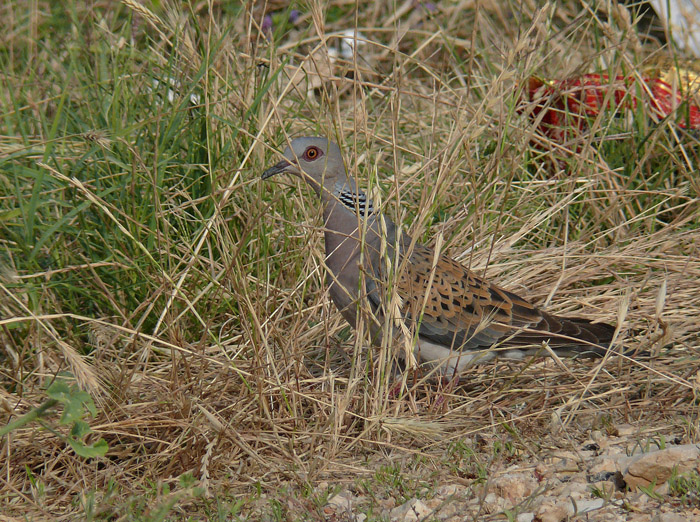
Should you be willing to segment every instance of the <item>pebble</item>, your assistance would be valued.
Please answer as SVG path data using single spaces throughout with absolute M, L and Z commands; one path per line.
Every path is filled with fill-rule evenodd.
M 639 432 L 632 425 L 617 426 L 618 437 L 591 432 L 589 441 L 581 444 L 598 444 L 598 450 L 556 451 L 534 465 L 530 462 L 509 463 L 508 469 L 492 470 L 493 476 L 485 483 L 445 483 L 417 488 L 413 498 L 397 506 L 395 497 L 355 496 L 350 489 L 342 489 L 328 500 L 323 510 L 327 520 L 365 522 L 370 508 L 375 517 L 393 522 L 415 522 L 427 520 L 442 522 L 458 522 L 490 516 L 500 516 L 518 510 L 515 520 L 519 522 L 561 522 L 578 518 L 600 522 L 700 522 L 700 510 L 692 506 L 682 508 L 679 502 L 668 502 L 669 498 L 660 499 L 639 491 L 638 486 L 644 488 L 653 482 L 659 495 L 669 495 L 668 479 L 673 472 L 700 472 L 700 448 L 694 444 L 669 445 L 663 449 L 652 448 L 641 454 L 629 456 L 626 450 L 630 437 Z M 333 488 L 333 484 L 321 483 L 315 491 L 327 491 Z

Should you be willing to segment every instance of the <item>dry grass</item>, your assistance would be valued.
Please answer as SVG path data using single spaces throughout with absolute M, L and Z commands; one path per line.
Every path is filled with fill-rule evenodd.
M 105 458 L 82 459 L 54 432 L 29 423 L 3 439 L 0 484 L 4 516 L 72 520 L 78 517 L 157 519 L 224 512 L 215 499 L 230 501 L 230 513 L 272 509 L 276 498 L 289 513 L 322 519 L 313 489 L 321 480 L 334 485 L 371 477 L 386 462 L 421 461 L 414 475 L 465 481 L 446 465 L 450 444 L 480 435 L 513 443 L 521 456 L 537 460 L 551 446 L 567 447 L 595 426 L 621 422 L 698 442 L 697 369 L 700 329 L 700 244 L 697 134 L 684 132 L 671 120 L 652 125 L 642 109 L 616 118 L 606 111 L 576 143 L 556 144 L 537 135 L 534 123 L 516 110 L 528 76 L 559 77 L 598 69 L 623 74 L 642 69 L 662 52 L 630 32 L 625 17 L 606 17 L 571 2 L 536 6 L 503 2 L 439 4 L 433 13 L 409 1 L 390 11 L 378 4 L 310 3 L 297 23 L 267 39 L 261 30 L 264 8 L 256 3 L 232 14 L 221 5 L 165 3 L 157 14 L 142 4 L 126 0 L 121 7 L 65 8 L 83 24 L 50 36 L 46 25 L 58 8 L 37 1 L 27 19 L 17 4 L 1 8 L 15 30 L 2 37 L 7 74 L 0 109 L 6 122 L 0 152 L 7 155 L 0 194 L 3 268 L 0 290 L 2 423 L 8 422 L 44 402 L 46 382 L 65 370 L 95 399 L 99 414 L 89 424 L 111 447 Z M 326 296 L 319 208 L 308 190 L 293 179 L 262 185 L 258 176 L 289 136 L 332 135 L 343 144 L 348 168 L 381 200 L 383 209 L 425 243 L 444 237 L 444 251 L 554 312 L 620 322 L 619 345 L 653 352 L 650 360 L 614 358 L 590 362 L 538 358 L 522 363 L 495 362 L 468 369 L 458 390 L 446 390 L 410 372 L 398 398 L 386 373 L 394 347 L 366 350 L 366 340 L 351 333 Z M 330 61 L 327 49 L 336 45 L 340 31 L 357 26 L 367 39 L 355 59 Z M 68 49 L 88 42 L 99 51 L 77 50 L 75 57 L 107 67 L 107 81 L 69 71 Z M 150 77 L 177 77 L 176 100 L 169 105 L 163 83 L 152 85 Z M 45 78 L 19 66 L 17 56 L 27 56 Z M 33 225 L 28 212 L 10 213 L 21 206 L 38 212 Z M 64 432 L 50 415 L 44 425 Z M 276 12 L 277 29 L 287 14 Z M 111 183 L 124 189 L 115 199 Z M 170 154 L 168 140 L 180 143 Z

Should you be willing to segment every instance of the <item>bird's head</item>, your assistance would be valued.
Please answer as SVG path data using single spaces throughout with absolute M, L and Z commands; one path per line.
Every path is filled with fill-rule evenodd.
M 267 179 L 274 175 L 282 173 L 289 173 L 300 177 L 312 186 L 317 193 L 321 193 L 321 188 L 324 187 L 330 191 L 339 183 L 346 183 L 346 173 L 340 149 L 337 144 L 325 137 L 300 137 L 292 140 L 283 153 L 283 159 L 275 165 L 264 171 L 261 179 Z

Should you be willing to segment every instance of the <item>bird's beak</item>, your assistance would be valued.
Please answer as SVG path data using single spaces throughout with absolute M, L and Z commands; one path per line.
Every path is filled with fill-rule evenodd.
M 264 171 L 261 177 L 264 180 L 276 174 L 282 173 L 288 170 L 292 165 L 288 160 L 284 159 L 280 161 L 280 162 Z

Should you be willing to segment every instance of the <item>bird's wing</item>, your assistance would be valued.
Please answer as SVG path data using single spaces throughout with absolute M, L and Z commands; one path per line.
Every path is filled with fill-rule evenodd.
M 396 290 L 402 302 L 401 311 L 404 318 L 419 323 L 418 335 L 428 341 L 456 349 L 476 349 L 491 345 L 523 329 L 541 322 L 544 316 L 535 306 L 518 296 L 484 280 L 459 263 L 444 255 L 435 258 L 435 253 L 425 246 L 417 245 L 408 258 L 405 269 L 399 274 Z
M 478 350 L 501 342 L 505 346 L 538 345 L 547 340 L 553 348 L 565 348 L 577 353 L 604 354 L 614 334 L 615 328 L 605 323 L 592 323 L 586 319 L 558 317 L 544 312 L 523 298 L 483 279 L 456 261 L 444 255 L 436 256 L 434 250 L 419 244 L 410 250 L 408 237 L 393 239 L 401 233 L 391 228 L 385 254 L 381 260 L 376 247 L 371 261 L 375 277 L 367 277 L 367 297 L 374 311 L 386 316 L 394 317 L 396 313 L 388 312 L 380 297 L 396 291 L 400 316 L 409 327 L 417 327 L 419 338 L 455 350 Z M 397 277 L 391 277 L 386 267 L 396 265 L 394 246 L 398 243 L 400 253 L 410 251 L 408 257 L 398 255 Z M 395 279 L 395 288 L 389 288 Z

